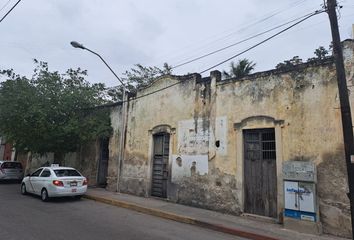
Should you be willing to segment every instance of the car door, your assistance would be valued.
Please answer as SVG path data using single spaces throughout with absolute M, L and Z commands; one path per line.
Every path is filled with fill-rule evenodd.
M 49 191 L 48 186 L 47 188 L 49 182 L 50 184 L 50 179 L 51 173 L 49 169 L 45 168 L 41 173 L 37 180 L 37 190 L 39 194 L 43 188 L 46 188 L 48 192 Z
M 30 175 L 29 180 L 30 186 L 29 186 L 31 190 L 31 192 L 36 194 L 40 194 L 39 190 L 38 192 L 39 176 L 43 170 L 43 168 L 39 168 L 39 169 L 35 171 L 35 172 Z

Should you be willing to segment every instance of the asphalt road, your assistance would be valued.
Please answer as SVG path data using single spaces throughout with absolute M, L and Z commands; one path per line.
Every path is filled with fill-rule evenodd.
M 80 200 L 66 199 L 56 199 L 46 203 L 42 202 L 39 197 L 30 195 L 22 196 L 20 193 L 20 184 L 14 184 L 0 183 L 0 239 L 7 240 L 108 240 L 126 240 L 169 239 L 173 240 L 182 239 L 204 240 L 219 239 L 242 239 L 231 235 L 215 232 L 210 230 L 155 217 L 116 207 L 84 199 Z

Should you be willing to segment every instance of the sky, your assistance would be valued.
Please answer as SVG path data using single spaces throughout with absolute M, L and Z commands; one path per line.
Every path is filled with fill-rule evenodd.
M 64 73 L 69 68 L 80 68 L 88 70 L 87 80 L 92 83 L 103 82 L 108 87 L 119 85 L 118 81 L 97 56 L 85 50 L 72 48 L 70 42 L 75 41 L 100 54 L 119 76 L 124 77 L 123 73 L 139 63 L 145 66 L 156 66 L 161 68 L 165 62 L 173 66 L 214 51 L 313 12 L 322 8 L 323 0 L 251 0 L 245 1 L 223 0 L 214 1 L 196 0 L 107 0 L 103 1 L 95 0 L 23 0 L 17 6 L 0 24 L 0 70 L 11 69 L 21 75 L 32 76 L 34 65 L 33 59 L 48 62 L 50 70 Z M 331 41 L 331 34 L 327 13 L 322 13 L 309 19 L 261 45 L 232 60 L 246 58 L 256 63 L 255 72 L 273 69 L 280 62 L 298 56 L 304 60 L 314 56 L 313 51 L 320 46 L 328 47 Z M 173 75 L 184 75 L 188 73 L 198 73 L 241 52 L 287 26 L 273 31 L 189 64 L 173 69 Z M 354 0 L 338 0 L 342 7 L 338 13 L 341 40 L 352 38 L 352 24 L 354 24 Z M 0 0 L 0 18 L 4 15 L 18 0 Z M 202 74 L 207 77 L 212 70 L 229 70 L 230 61 Z M 3 76 L 0 81 L 4 81 Z

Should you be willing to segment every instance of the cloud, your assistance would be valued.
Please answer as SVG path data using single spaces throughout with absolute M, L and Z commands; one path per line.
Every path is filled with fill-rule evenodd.
M 72 67 L 81 67 L 89 72 L 88 80 L 92 82 L 104 81 L 107 85 L 117 84 L 115 78 L 94 54 L 70 47 L 69 42 L 73 40 L 79 41 L 89 48 L 101 54 L 115 71 L 119 74 L 139 63 L 150 66 L 156 65 L 161 67 L 165 61 L 173 65 L 220 48 L 310 12 L 321 7 L 322 1 L 289 0 L 279 1 L 272 0 L 268 1 L 252 0 L 242 2 L 230 0 L 211 1 L 199 0 L 123 0 L 114 1 L 84 0 L 34 0 L 32 1 L 22 1 L 8 17 L 0 25 L 1 34 L 0 45 L 0 69 L 13 68 L 21 74 L 31 75 L 33 68 L 32 58 L 48 61 L 51 68 L 62 71 Z M 249 58 L 258 64 L 256 70 L 266 70 L 274 66 L 279 62 L 298 54 L 303 60 L 313 55 L 313 50 L 319 46 L 327 46 L 331 40 L 327 16 L 323 15 L 308 20 L 304 23 L 240 57 Z M 188 72 L 198 72 L 245 49 L 263 38 L 259 37 L 256 41 L 243 44 L 175 70 L 175 74 L 184 74 Z M 350 17 L 354 12 L 354 8 L 343 8 L 343 16 L 340 20 L 342 35 L 347 36 L 352 23 Z M 220 70 L 228 68 L 229 62 L 217 68 Z

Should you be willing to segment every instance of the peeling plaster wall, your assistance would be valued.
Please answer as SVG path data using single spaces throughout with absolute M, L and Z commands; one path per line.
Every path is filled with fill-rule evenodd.
M 22 156 L 19 161 L 24 162 L 26 162 L 26 174 L 34 172 L 37 168 L 41 167 L 44 165 L 52 164 L 54 160 L 54 154 L 52 153 L 48 153 L 41 156 L 38 154 L 33 154 L 27 153 L 29 154 L 22 154 Z M 23 159 L 26 158 L 26 160 Z
M 100 147 L 99 140 L 97 140 L 86 144 L 86 145 L 82 146 L 78 152 L 70 153 L 66 154 L 64 160 L 66 166 L 75 168 L 83 175 L 88 179 L 89 186 L 96 186 L 97 184 L 98 163 L 100 154 Z
M 318 175 L 317 191 L 319 209 L 318 211 L 324 232 L 342 236 L 350 236 L 350 225 L 349 202 L 346 195 L 347 189 L 347 182 L 341 122 L 341 117 L 335 68 L 334 64 L 329 61 L 319 65 L 315 63 L 303 65 L 291 71 L 280 73 L 273 71 L 252 75 L 239 80 L 218 83 L 217 116 L 227 115 L 228 127 L 228 142 L 227 146 L 228 152 L 227 156 L 221 156 L 217 153 L 215 162 L 218 169 L 236 176 L 239 200 L 243 198 L 243 193 L 241 184 L 243 180 L 242 129 L 273 127 L 264 121 L 255 121 L 239 129 L 234 129 L 232 125 L 253 116 L 268 116 L 278 120 L 283 120 L 284 124 L 276 132 L 277 152 L 278 206 L 278 212 L 282 211 L 283 205 L 282 188 L 283 190 L 281 163 L 288 160 L 311 161 L 316 162 Z M 347 64 L 352 58 L 353 48 L 347 48 Z M 351 76 L 352 62 L 347 67 L 348 75 Z M 354 99 L 351 93 L 351 100 L 353 103 Z M 241 161 L 235 161 L 238 157 Z
M 149 197 L 151 189 L 151 174 L 153 147 L 153 134 L 162 131 L 167 131 L 170 135 L 170 144 L 168 192 L 168 198 L 172 201 L 200 207 L 238 214 L 240 213 L 238 201 L 236 194 L 236 183 L 234 175 L 222 172 L 215 168 L 215 150 L 222 156 L 227 155 L 227 149 L 224 145 L 216 150 L 214 146 L 215 141 L 209 141 L 216 135 L 223 145 L 227 140 L 227 120 L 226 116 L 215 118 L 216 77 L 201 79 L 199 75 L 191 75 L 182 77 L 168 76 L 157 80 L 150 86 L 138 92 L 137 100 L 130 99 L 129 104 L 125 146 L 125 152 L 120 181 L 120 191 Z M 172 84 L 176 85 L 163 91 L 142 98 L 138 98 Z M 216 121 L 216 126 L 210 124 L 212 120 Z M 117 120 L 112 119 L 113 124 L 117 125 Z M 177 163 L 177 159 L 182 162 Z
M 62 166 L 71 167 L 75 168 L 84 176 L 88 178 L 90 186 L 95 186 L 97 183 L 97 167 L 99 156 L 99 146 L 98 141 L 94 141 L 81 147 L 79 151 L 77 152 L 68 153 L 64 156 Z M 54 153 L 48 153 L 41 156 L 37 154 L 32 155 L 28 153 L 29 154 L 19 154 L 18 161 L 22 162 L 24 167 L 26 165 L 26 174 L 34 172 L 37 168 L 45 166 L 50 166 L 54 161 Z
M 109 156 L 108 165 L 107 182 L 107 186 L 106 188 L 111 191 L 116 191 L 117 189 L 117 174 L 118 170 L 119 150 L 119 144 L 121 135 L 122 127 L 121 129 L 122 115 L 122 106 L 121 104 L 111 108 L 111 112 L 110 116 L 112 125 L 113 133 L 109 141 Z
M 148 87 L 138 92 L 138 97 L 152 92 L 175 83 L 180 83 L 172 87 L 165 90 L 136 100 L 130 100 L 129 105 L 127 126 L 125 152 L 124 160 L 122 165 L 121 184 L 121 191 L 129 193 L 133 193 L 138 195 L 145 196 L 149 196 L 151 176 L 150 174 L 152 147 L 152 135 L 151 130 L 161 125 L 164 130 L 164 125 L 169 124 L 168 128 L 176 128 L 180 119 L 193 119 L 194 109 L 193 107 L 194 99 L 195 77 L 193 76 L 176 78 L 172 76 L 165 78 L 161 78 Z M 172 153 L 176 151 L 177 147 L 177 137 L 175 133 L 171 133 L 170 140 Z M 171 185 L 170 189 L 174 188 Z
M 181 181 L 192 176 L 197 175 L 203 176 L 208 174 L 208 155 L 172 155 L 172 166 L 171 181 L 178 184 Z
M 243 212 L 243 129 L 274 128 L 276 137 L 277 194 L 278 213 L 280 217 L 284 208 L 283 191 L 282 162 L 290 160 L 313 161 L 317 166 L 317 182 L 318 213 L 324 232 L 342 236 L 350 236 L 350 225 L 349 202 L 346 195 L 347 187 L 341 120 L 336 74 L 332 58 L 319 62 L 313 62 L 299 65 L 291 69 L 270 71 L 253 74 L 240 79 L 232 79 L 220 81 L 220 73 L 212 72 L 210 77 L 201 79 L 197 74 L 182 77 L 170 76 L 162 77 L 146 88 L 139 91 L 137 95 L 138 99 L 131 98 L 129 102 L 124 157 L 121 170 L 120 191 L 143 196 L 150 196 L 153 138 L 153 134 L 162 131 L 170 133 L 170 145 L 168 197 L 171 201 L 236 214 Z M 115 189 L 120 130 L 116 127 L 121 120 L 121 111 L 119 106 L 112 111 L 111 117 L 115 130 L 110 142 L 109 189 Z M 349 90 L 354 86 L 353 41 L 344 41 L 344 55 Z M 162 91 L 154 92 L 172 84 L 177 84 Z M 350 102 L 354 104 L 354 94 L 350 94 Z M 149 93 L 154 93 L 140 99 L 139 97 Z

